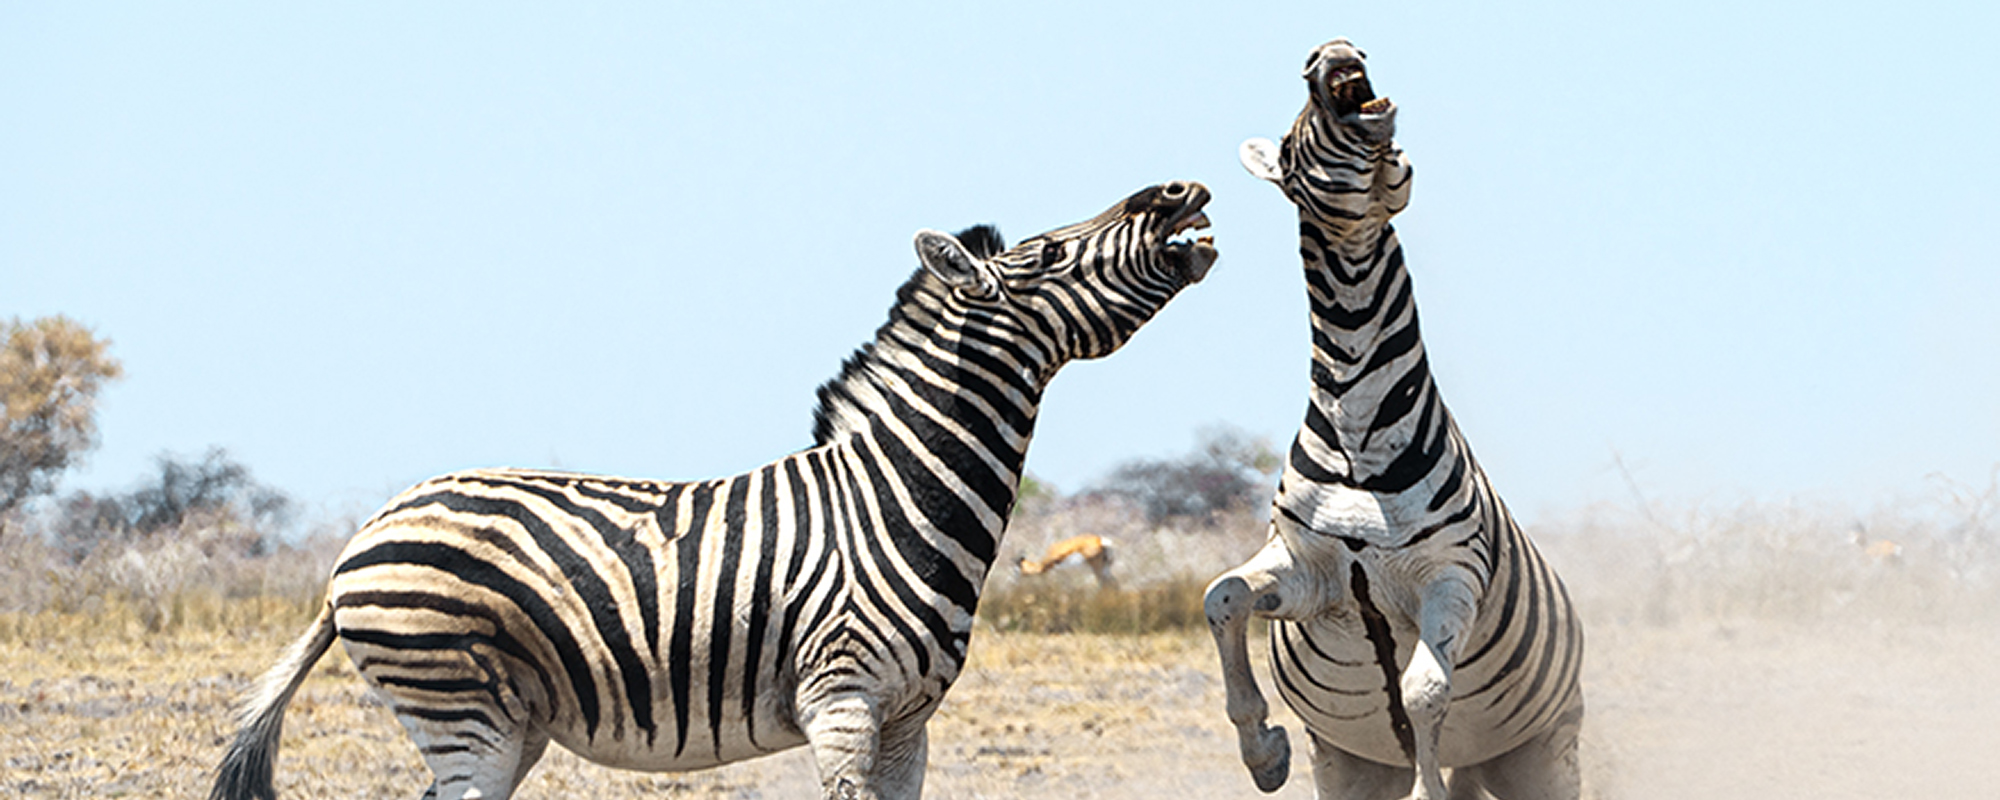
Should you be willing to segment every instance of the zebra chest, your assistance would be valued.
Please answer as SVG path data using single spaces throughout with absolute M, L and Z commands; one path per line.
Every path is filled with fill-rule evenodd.
M 1303 528 L 1302 537 L 1340 540 L 1353 553 L 1361 548 L 1394 549 L 1422 527 L 1427 516 L 1426 499 L 1417 493 L 1384 494 L 1342 484 L 1315 482 L 1288 472 L 1282 482 L 1277 502 L 1282 517 Z

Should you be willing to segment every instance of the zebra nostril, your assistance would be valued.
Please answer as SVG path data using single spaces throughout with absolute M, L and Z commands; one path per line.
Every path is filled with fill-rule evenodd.
M 1179 181 L 1167 183 L 1163 188 L 1163 196 L 1167 198 L 1178 198 L 1187 195 L 1187 185 Z

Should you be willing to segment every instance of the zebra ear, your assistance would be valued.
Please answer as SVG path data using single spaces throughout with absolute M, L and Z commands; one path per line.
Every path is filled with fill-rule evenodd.
M 1254 177 L 1278 184 L 1282 183 L 1282 174 L 1278 164 L 1278 146 L 1267 138 L 1258 137 L 1244 141 L 1239 148 L 1239 159 L 1247 171 Z
M 986 264 L 975 256 L 956 238 L 936 230 L 925 229 L 918 232 L 914 238 L 915 248 L 925 269 L 956 289 L 975 295 L 985 296 L 993 294 L 998 284 Z

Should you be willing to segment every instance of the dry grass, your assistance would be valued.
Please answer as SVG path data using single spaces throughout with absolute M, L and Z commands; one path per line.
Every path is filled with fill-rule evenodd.
M 1135 781 L 1177 787 L 1180 775 L 1131 764 L 1131 751 L 1152 747 L 1164 763 L 1203 763 L 1219 787 L 1233 779 L 1233 740 L 1220 709 L 1220 685 L 1205 670 L 1206 643 L 1192 636 L 1048 636 L 983 632 L 957 688 L 932 722 L 931 797 L 1013 796 L 1046 790 L 1070 796 L 1118 796 Z M 0 796 L 46 798 L 199 796 L 231 733 L 229 709 L 295 631 L 264 625 L 238 635 L 180 630 L 168 635 L 49 637 L 34 645 L 18 642 L 0 645 L 8 673 L 0 688 Z M 370 700 L 346 659 L 334 654 L 320 663 L 289 709 L 278 769 L 278 790 L 283 797 L 415 796 L 429 776 L 387 711 Z M 808 797 L 816 791 L 810 759 L 803 750 L 716 770 L 685 774 L 641 774 L 602 769 L 557 749 L 536 769 L 521 797 L 633 798 L 680 794 L 725 797 Z
M 1595 508 L 1541 525 L 1536 538 L 1570 584 L 1591 636 L 1586 681 L 1590 709 L 1583 756 L 1587 798 L 1972 796 L 2000 780 L 2000 731 L 1989 724 L 2000 704 L 2000 506 L 1990 492 L 1966 492 L 1862 515 L 1787 504 L 1676 511 Z M 1119 509 L 1088 505 L 1023 516 L 1011 531 L 1002 564 L 1063 537 L 1090 531 L 1116 540 L 1119 591 L 1100 589 L 1081 567 L 1026 579 L 1004 565 L 989 578 L 968 668 L 932 722 L 928 798 L 1259 796 L 1237 763 L 1211 648 L 1198 618 L 1202 583 L 1248 556 L 1262 541 L 1262 525 L 1245 514 L 1186 529 L 1151 530 Z M 164 545 L 94 555 L 77 564 L 17 540 L 0 547 L 0 797 L 198 797 L 230 733 L 230 706 L 307 621 L 336 542 L 317 542 L 265 559 L 199 558 Z M 278 774 L 281 797 L 413 796 L 429 777 L 390 715 L 367 698 L 345 657 L 332 654 L 321 663 L 290 708 Z M 817 792 L 809 754 L 801 750 L 698 774 L 638 774 L 606 770 L 553 750 L 524 787 L 523 797 L 795 797 Z M 1292 729 L 1294 777 L 1275 797 L 1310 797 L 1303 734 L 1278 702 L 1273 720 Z M 1874 561 L 1854 541 L 1892 539 L 1904 545 L 1900 560 Z

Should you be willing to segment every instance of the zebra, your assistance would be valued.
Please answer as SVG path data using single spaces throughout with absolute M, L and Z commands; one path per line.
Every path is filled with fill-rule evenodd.
M 1481 788 L 1500 798 L 1576 798 L 1579 792 L 1576 744 L 1584 708 L 1579 678 L 1583 632 L 1561 581 L 1514 522 L 1446 410 L 1428 368 L 1402 248 L 1389 220 L 1408 205 L 1412 166 L 1393 140 L 1396 106 L 1371 90 L 1363 53 L 1343 38 L 1316 48 L 1304 68 L 1310 99 L 1280 146 L 1255 138 L 1239 150 L 1248 171 L 1279 186 L 1298 210 L 1313 341 L 1309 403 L 1275 496 L 1270 536 L 1258 554 L 1212 581 L 1203 600 L 1225 677 L 1227 713 L 1237 729 L 1242 758 L 1260 789 L 1274 792 L 1289 775 L 1290 745 L 1284 729 L 1266 724 L 1267 705 L 1251 670 L 1244 637 L 1251 616 L 1269 618 L 1270 666 L 1278 690 L 1308 731 L 1318 798 L 1477 797 Z
M 1177 180 L 1143 189 L 1090 219 L 1005 247 L 996 229 L 981 225 L 955 235 L 924 229 L 913 240 L 922 266 L 899 289 L 888 319 L 818 391 L 812 447 L 732 478 L 679 482 L 517 469 L 470 470 L 426 480 L 395 497 L 363 525 L 335 562 L 318 616 L 247 698 L 210 795 L 214 800 L 275 797 L 271 774 L 285 707 L 314 664 L 337 640 L 406 730 L 434 775 L 424 798 L 507 798 L 552 741 L 601 765 L 649 771 L 691 771 L 810 744 L 828 798 L 916 798 L 921 794 L 927 750 L 926 722 L 963 666 L 979 591 L 1000 546 L 1044 388 L 1066 361 L 1108 356 L 1217 260 L 1212 236 L 1183 235 L 1208 226 L 1206 186 Z

